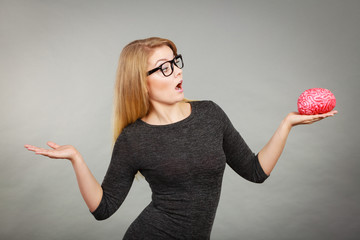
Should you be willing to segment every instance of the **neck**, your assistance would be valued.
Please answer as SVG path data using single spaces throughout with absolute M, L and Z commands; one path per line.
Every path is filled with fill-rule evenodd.
M 155 125 L 162 125 L 171 124 L 180 121 L 184 119 L 190 115 L 191 110 L 188 103 L 183 102 L 179 102 L 172 105 L 168 105 L 159 103 L 155 102 L 157 103 L 151 103 L 151 106 L 149 112 L 142 120 L 150 124 Z

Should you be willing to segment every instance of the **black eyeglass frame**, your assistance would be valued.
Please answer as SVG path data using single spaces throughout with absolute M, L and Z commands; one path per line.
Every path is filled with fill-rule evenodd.
M 174 65 L 180 69 L 182 69 L 184 67 L 184 63 L 182 57 L 182 56 L 183 55 L 179 54 L 176 56 L 171 60 L 167 61 L 163 63 L 158 67 L 151 70 L 147 72 L 147 76 L 148 76 L 159 70 L 160 70 L 165 77 L 168 77 L 173 73 L 174 69 Z M 168 75 L 167 75 L 163 72 L 162 67 L 162 66 L 167 63 L 170 63 L 171 69 L 171 73 Z M 182 63 L 182 65 L 181 67 L 176 64 L 175 60 L 177 59 L 180 58 Z

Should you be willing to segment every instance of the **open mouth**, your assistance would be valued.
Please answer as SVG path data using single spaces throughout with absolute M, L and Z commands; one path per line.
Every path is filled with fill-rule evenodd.
M 177 90 L 181 90 L 182 88 L 182 83 L 183 81 L 182 80 L 177 84 L 175 89 Z

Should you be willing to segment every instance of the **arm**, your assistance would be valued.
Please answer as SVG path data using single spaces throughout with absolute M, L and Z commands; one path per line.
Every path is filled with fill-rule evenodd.
M 72 162 L 73 168 L 75 172 L 79 188 L 83 198 L 91 212 L 95 211 L 96 209 L 99 205 L 103 195 L 103 191 L 100 185 L 90 171 L 80 154 L 79 156 L 75 158 Z
M 30 145 L 24 145 L 27 149 L 41 155 L 56 159 L 66 159 L 70 160 L 74 169 L 79 187 L 82 196 L 88 207 L 91 212 L 95 210 L 98 206 L 102 198 L 103 193 L 102 189 L 100 185 L 90 171 L 80 153 L 72 146 L 68 145 L 60 146 L 52 142 L 46 143 L 53 149 L 46 149 L 40 148 Z
M 286 141 L 292 127 L 297 125 L 304 124 L 310 124 L 331 116 L 334 116 L 338 111 L 332 111 L 324 114 L 314 115 L 301 115 L 297 113 L 292 113 L 288 114 L 284 120 L 283 120 L 278 128 L 272 137 L 259 153 L 258 156 L 260 164 L 267 175 L 269 175 L 275 166 L 285 146 Z
M 239 175 L 245 179 L 251 182 L 257 183 L 261 183 L 265 181 L 268 177 L 262 168 L 259 162 L 258 157 L 249 147 L 244 140 L 238 131 L 234 127 L 230 120 L 225 113 L 219 106 L 214 103 L 214 109 L 211 111 L 215 114 L 214 119 L 217 119 L 218 123 L 216 124 L 222 128 L 223 140 L 223 146 L 224 153 L 226 157 L 226 163 Z
M 48 145 L 53 149 L 46 149 L 40 148 L 30 145 L 24 145 L 27 149 L 41 155 L 57 159 L 69 159 L 72 163 L 77 179 L 80 191 L 90 211 L 98 221 L 109 217 L 118 209 L 125 199 L 131 187 L 135 175 L 138 170 L 137 166 L 133 162 L 131 156 L 133 155 L 129 148 L 126 135 L 122 132 L 119 137 L 114 146 L 111 161 L 101 186 L 96 180 L 89 170 L 80 154 L 73 146 L 69 145 L 60 146 L 52 142 L 48 142 Z

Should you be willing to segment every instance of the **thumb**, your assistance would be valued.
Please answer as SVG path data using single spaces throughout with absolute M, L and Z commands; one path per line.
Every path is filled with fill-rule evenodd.
M 47 145 L 54 149 L 59 148 L 57 147 L 61 147 L 60 146 L 53 142 L 49 141 L 48 143 L 47 141 Z

